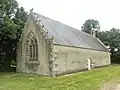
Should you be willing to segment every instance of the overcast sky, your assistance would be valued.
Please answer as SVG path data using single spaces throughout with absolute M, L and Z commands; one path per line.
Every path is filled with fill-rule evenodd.
M 113 27 L 118 28 L 120 28 L 120 0 L 17 0 L 20 5 L 21 6 L 22 6 L 28 11 L 32 8 L 34 8 L 34 12 L 38 12 L 40 14 L 48 17 L 61 22 L 68 25 L 78 29 L 81 29 L 82 24 L 88 19 L 96 19 L 100 22 L 101 28 L 101 30 L 108 30 Z

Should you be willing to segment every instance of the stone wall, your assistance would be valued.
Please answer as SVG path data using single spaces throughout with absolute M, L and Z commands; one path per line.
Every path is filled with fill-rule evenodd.
M 17 51 L 18 49 L 17 56 L 17 72 L 32 73 L 44 75 L 51 75 L 49 60 L 50 56 L 50 39 L 46 39 L 45 37 L 45 33 L 43 32 L 41 31 L 43 31 L 43 27 L 39 27 L 33 19 L 33 18 L 30 17 L 32 16 L 29 16 L 24 28 L 20 41 L 19 40 Z M 27 37 L 30 33 L 33 33 L 35 36 L 37 40 L 38 44 L 38 61 L 36 61 L 30 62 L 26 55 L 26 45 L 25 45 Z M 36 64 L 37 66 L 35 71 L 34 71 L 31 69 L 29 68 L 33 68 L 30 66 L 35 66 L 32 64 Z
M 54 61 L 53 62 L 53 73 L 59 75 L 59 74 L 63 74 L 73 72 L 75 72 L 87 69 L 88 68 L 87 63 L 88 58 L 91 57 L 91 58 L 94 62 L 95 67 L 97 67 L 109 65 L 111 64 L 110 58 L 110 54 L 109 52 L 99 51 L 87 49 L 78 48 L 74 47 L 71 47 L 56 45 L 55 44 L 53 49 L 58 53 L 56 53 L 56 57 Z

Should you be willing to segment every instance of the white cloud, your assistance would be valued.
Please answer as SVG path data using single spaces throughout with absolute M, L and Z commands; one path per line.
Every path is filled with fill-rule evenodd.
M 17 0 L 20 5 L 24 7 L 27 11 L 31 9 L 32 8 L 34 8 L 34 11 L 51 18 L 59 21 L 64 23 L 68 25 L 76 28 L 81 29 L 81 27 L 85 20 L 90 19 L 88 18 L 93 18 L 98 20 L 99 21 L 101 25 L 101 29 L 103 30 L 108 29 L 114 27 L 120 28 L 120 14 L 119 10 L 120 6 L 119 4 L 119 0 Z

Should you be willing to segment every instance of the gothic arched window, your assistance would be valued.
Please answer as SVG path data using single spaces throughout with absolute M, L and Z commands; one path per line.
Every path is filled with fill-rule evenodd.
M 30 39 L 29 44 L 29 56 L 30 54 L 29 60 L 30 60 L 34 61 L 35 59 L 35 61 L 38 60 L 38 46 L 36 38 L 34 36 Z
M 38 44 L 37 39 L 34 33 L 32 32 L 30 32 L 26 38 L 26 43 L 25 44 L 26 50 L 25 48 L 26 52 L 26 60 L 29 61 L 37 61 L 38 59 Z

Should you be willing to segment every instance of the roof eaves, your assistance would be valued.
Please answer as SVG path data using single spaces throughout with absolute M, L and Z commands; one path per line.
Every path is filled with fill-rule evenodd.
M 68 47 L 78 48 L 91 50 L 100 51 L 109 52 L 108 50 L 104 51 L 106 50 L 101 50 L 89 48 L 79 47 L 70 45 L 66 45 L 57 43 L 52 43 L 55 45 Z

